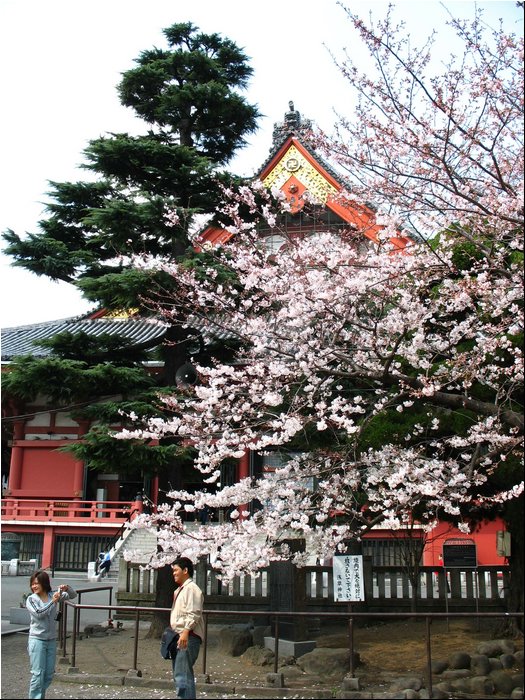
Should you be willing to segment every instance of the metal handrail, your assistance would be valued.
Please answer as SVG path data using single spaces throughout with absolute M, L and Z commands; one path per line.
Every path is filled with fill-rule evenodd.
M 59 629 L 59 647 L 62 651 L 62 657 L 66 656 L 67 621 L 68 603 L 71 601 L 61 600 L 59 609 L 61 613 Z M 82 594 L 85 593 L 105 591 L 105 590 L 109 591 L 109 606 L 112 602 L 113 590 L 113 586 L 109 586 L 91 587 L 92 588 L 74 589 L 78 595 L 79 605 L 81 605 Z M 79 611 L 76 622 L 73 628 L 73 637 L 79 636 L 80 630 L 80 611 Z
M 279 621 L 284 618 L 344 619 L 348 621 L 350 661 L 350 675 L 354 677 L 354 658 L 353 622 L 357 619 L 404 619 L 409 618 L 424 619 L 426 623 L 425 638 L 426 642 L 427 672 L 427 686 L 429 698 L 433 697 L 432 690 L 431 621 L 435 619 L 464 618 L 523 618 L 525 613 L 499 612 L 451 612 L 419 613 L 415 612 L 381 613 L 343 611 L 334 613 L 330 612 L 302 612 L 262 611 L 204 610 L 203 615 L 206 633 L 210 616 L 223 616 L 248 617 L 261 616 L 273 618 L 275 622 L 274 628 L 275 632 L 274 672 L 277 673 L 278 665 L 279 633 Z M 76 664 L 76 645 L 80 611 L 84 609 L 99 610 L 108 610 L 110 619 L 112 611 L 135 613 L 134 624 L 133 665 L 131 670 L 138 671 L 138 646 L 140 614 L 144 612 L 149 614 L 153 612 L 169 612 L 171 608 L 163 608 L 140 606 L 114 606 L 77 604 L 65 600 L 65 612 L 68 606 L 74 608 L 74 616 L 72 642 L 71 664 L 74 668 Z M 203 641 L 202 672 L 206 677 L 207 671 L 207 633 Z M 67 611 L 63 618 L 64 626 L 67 618 Z M 63 655 L 65 656 L 65 633 Z

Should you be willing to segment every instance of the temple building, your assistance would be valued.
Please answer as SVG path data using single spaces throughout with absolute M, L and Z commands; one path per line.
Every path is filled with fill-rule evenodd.
M 4 394 L 2 405 L 3 435 L 8 443 L 2 466 L 2 532 L 18 539 L 20 559 L 37 559 L 39 565 L 57 570 L 86 570 L 88 563 L 116 537 L 128 520 L 143 509 L 144 499 L 153 507 L 160 501 L 158 477 L 133 476 L 116 473 L 109 464 L 106 472 L 95 471 L 60 448 L 82 439 L 90 427 L 89 422 L 78 418 L 74 406 L 50 408 L 45 396 L 21 403 Z M 340 232 L 363 231 L 362 245 L 375 245 L 379 230 L 373 206 L 358 204 L 345 198 L 349 183 L 315 152 L 310 139 L 311 121 L 304 120 L 291 102 L 283 120 L 275 125 L 270 154 L 256 175 L 267 187 L 280 189 L 291 205 L 284 224 L 287 235 L 303 235 L 320 229 Z M 94 335 L 116 335 L 127 338 L 131 347 L 152 348 L 162 345 L 167 327 L 134 313 L 109 314 L 102 310 L 82 316 L 2 330 L 2 371 L 9 371 L 9 363 L 19 356 L 45 357 L 50 351 L 33 343 L 64 332 Z M 496 552 L 496 533 L 505 529 L 500 521 L 494 521 L 477 534 L 479 563 L 503 565 L 505 559 Z M 247 455 L 224 477 L 231 482 L 273 468 L 269 460 L 264 461 L 256 455 Z M 393 541 L 388 532 L 377 531 L 367 547 L 379 563 L 388 563 Z M 201 233 L 201 240 L 213 243 L 226 241 L 229 234 L 221 228 L 210 226 Z M 205 345 L 225 340 L 215 328 L 198 327 Z M 277 254 L 285 239 L 269 230 L 260 234 L 267 237 L 267 246 Z M 439 566 L 441 550 L 434 544 L 426 553 L 426 564 Z M 443 537 L 460 537 L 460 533 L 443 528 Z M 406 240 L 401 236 L 392 242 L 401 249 L 406 245 Z M 303 206 L 306 200 L 317 202 L 314 208 Z M 148 368 L 154 373 L 158 368 L 151 362 Z

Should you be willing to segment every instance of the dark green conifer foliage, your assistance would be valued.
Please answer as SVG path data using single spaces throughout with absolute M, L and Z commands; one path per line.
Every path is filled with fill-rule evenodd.
M 110 133 L 88 142 L 83 167 L 96 177 L 95 181 L 51 182 L 46 217 L 39 222 L 39 230 L 22 236 L 9 229 L 3 235 L 14 264 L 46 277 L 75 284 L 87 299 L 108 310 L 139 309 L 144 315 L 156 312 L 144 299 L 173 284 L 168 274 L 143 272 L 131 266 L 131 255 L 146 253 L 179 260 L 187 255 L 190 247 L 188 232 L 197 213 L 211 213 L 220 197 L 220 183 L 236 179 L 224 170 L 238 148 L 244 145 L 246 136 L 255 131 L 259 111 L 241 95 L 252 73 L 246 54 L 235 43 L 217 34 L 203 34 L 191 23 L 177 23 L 164 30 L 167 47 L 143 51 L 131 69 L 123 73 L 118 92 L 122 105 L 129 107 L 146 122 L 144 134 Z M 141 365 L 143 359 L 164 359 L 164 372 L 155 379 L 157 387 L 173 385 L 176 369 L 187 360 L 184 333 L 177 324 L 185 319 L 178 318 L 165 334 L 172 344 L 156 350 L 153 357 L 151 348 L 130 348 L 124 339 L 65 337 L 43 344 L 53 352 L 47 359 L 23 358 L 14 363 L 4 390 L 23 401 L 31 400 L 39 392 L 62 404 L 83 403 L 83 415 L 102 418 L 110 425 L 118 411 L 106 411 L 97 399 L 115 393 L 141 402 L 142 407 L 152 403 L 152 396 L 141 393 L 151 389 L 152 380 Z M 92 464 L 104 465 L 96 446 L 103 430 L 88 437 L 78 458 L 89 459 L 89 445 L 93 446 Z M 166 214 L 176 212 L 176 224 Z

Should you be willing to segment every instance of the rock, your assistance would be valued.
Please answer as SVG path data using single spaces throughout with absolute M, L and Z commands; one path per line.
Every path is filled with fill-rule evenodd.
M 279 661 L 282 666 L 291 666 L 296 664 L 296 657 L 292 656 L 287 656 L 280 658 Z
M 271 636 L 271 626 L 258 625 L 260 626 L 255 626 L 252 630 L 252 637 L 254 646 L 264 647 L 264 636 Z
M 501 670 L 503 667 L 501 662 L 499 658 L 495 658 L 491 657 L 493 658 L 489 658 L 490 667 L 491 671 L 497 670 Z
M 297 659 L 297 665 L 304 671 L 313 675 L 338 677 L 341 681 L 350 668 L 350 653 L 348 649 L 317 648 L 303 655 Z M 354 666 L 358 665 L 360 660 L 358 654 L 354 654 Z
M 442 681 L 438 683 L 433 685 L 433 692 L 436 688 L 442 692 L 449 694 L 452 692 L 453 688 L 452 684 L 450 682 L 446 681 Z
M 494 684 L 497 693 L 501 694 L 505 697 L 510 697 L 512 690 L 516 687 L 514 677 L 505 670 L 500 671 L 493 671 L 490 676 Z
M 442 678 L 450 680 L 455 680 L 471 676 L 470 675 L 470 669 L 448 669 L 442 673 Z
M 108 629 L 107 626 L 103 626 L 99 624 L 94 624 L 90 625 L 86 625 L 84 629 L 84 633 L 87 636 L 105 636 Z
M 519 688 L 523 689 L 524 680 L 523 675 L 524 674 L 513 674 L 512 677 L 513 682 L 515 688 Z
M 391 684 L 390 689 L 395 692 L 398 691 L 409 690 L 419 691 L 423 686 L 423 680 L 419 677 L 404 677 L 398 679 Z
M 470 668 L 475 676 L 487 676 L 491 671 L 491 665 L 489 659 L 486 655 L 476 654 L 471 657 L 471 661 Z
M 240 656 L 250 647 L 253 645 L 253 638 L 250 630 L 246 625 L 238 626 L 232 625 L 222 628 L 219 632 L 219 643 L 221 648 L 225 653 L 235 657 Z
M 467 684 L 470 693 L 478 697 L 483 697 L 494 694 L 495 690 L 495 685 L 492 679 L 486 676 L 475 676 L 467 680 Z
M 410 700 L 417 700 L 421 697 L 420 696 L 418 692 L 412 689 L 406 689 L 402 691 L 405 699 Z
M 432 697 L 433 699 L 438 700 L 445 699 L 450 697 L 448 693 L 441 690 L 433 686 L 433 690 Z M 429 698 L 429 693 L 427 689 L 422 689 L 419 693 L 419 698 L 424 699 Z
M 471 656 L 464 652 L 457 652 L 452 654 L 449 658 L 449 665 L 451 669 L 469 669 L 471 662 Z
M 492 640 L 480 643 L 477 650 L 479 654 L 484 654 L 490 657 L 498 657 L 502 654 L 507 653 L 515 653 L 515 643 L 509 639 L 500 639 L 498 640 Z
M 515 688 L 512 692 L 510 696 L 511 700 L 518 699 L 522 699 L 523 697 L 523 689 L 519 688 Z
M 504 669 L 509 669 L 513 668 L 516 664 L 515 654 L 506 653 L 501 655 L 500 655 L 499 659 Z
M 514 655 L 517 666 L 523 668 L 524 662 L 524 650 L 519 650 L 514 653 Z
M 261 647 L 251 646 L 242 655 L 243 660 L 252 665 L 259 666 L 271 665 L 274 660 L 274 653 L 269 649 Z
M 444 672 L 448 667 L 449 666 L 447 661 L 439 660 L 432 660 L 431 663 L 431 669 L 433 674 L 440 674 Z
M 460 678 L 453 680 L 451 684 L 453 691 L 459 692 L 466 695 L 469 691 L 469 684 L 470 676 L 466 677 Z
M 294 680 L 299 678 L 307 676 L 301 669 L 296 666 L 288 666 L 283 666 L 278 669 L 279 673 L 283 675 L 285 679 Z

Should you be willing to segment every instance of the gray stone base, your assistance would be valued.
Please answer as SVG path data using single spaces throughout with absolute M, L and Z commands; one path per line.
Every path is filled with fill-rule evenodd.
M 12 607 L 10 610 L 10 614 L 9 618 L 11 624 L 28 625 L 30 624 L 30 615 L 29 611 L 25 608 L 16 607 Z
M 301 656 L 313 650 L 316 646 L 316 641 L 293 641 L 279 638 L 278 650 L 279 656 L 292 656 L 296 658 Z M 264 644 L 265 648 L 275 651 L 275 637 L 265 637 L 264 638 Z

